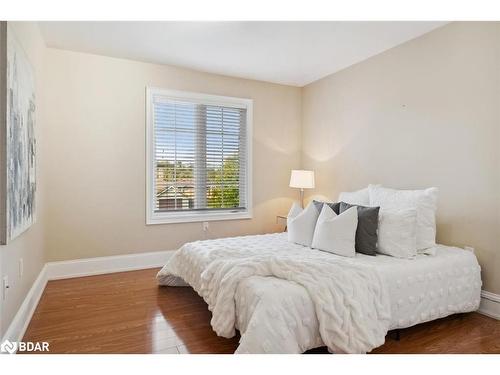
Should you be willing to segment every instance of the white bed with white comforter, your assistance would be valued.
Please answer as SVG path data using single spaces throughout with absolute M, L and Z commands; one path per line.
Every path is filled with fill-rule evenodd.
M 436 245 L 435 256 L 419 255 L 414 259 L 401 259 L 384 255 L 370 256 L 357 253 L 354 258 L 343 257 L 288 242 L 286 233 L 279 233 L 191 242 L 179 249 L 157 275 L 160 285 L 176 285 L 180 277 L 204 298 L 213 314 L 212 327 L 217 334 L 224 337 L 232 337 L 238 329 L 242 337 L 236 353 L 301 353 L 310 349 L 327 345 L 332 352 L 366 352 L 383 344 L 387 330 L 407 327 L 452 314 L 473 311 L 479 307 L 481 286 L 480 268 L 473 253 L 459 248 Z

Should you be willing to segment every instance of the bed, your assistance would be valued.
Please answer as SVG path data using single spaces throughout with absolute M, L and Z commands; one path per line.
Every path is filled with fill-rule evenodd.
M 400 259 L 384 255 L 370 256 L 357 253 L 354 258 L 343 257 L 288 242 L 286 232 L 200 241 L 187 244 L 177 251 L 157 275 L 159 285 L 172 286 L 189 285 L 206 301 L 213 315 L 212 326 L 219 336 L 232 337 L 238 329 L 241 336 L 237 353 L 302 353 L 310 349 L 327 345 L 332 352 L 366 352 L 382 344 L 388 330 L 404 328 L 457 313 L 474 311 L 479 308 L 481 287 L 480 268 L 474 253 L 459 248 L 440 245 L 435 246 L 435 256 L 419 255 L 414 259 Z M 332 301 L 325 299 L 318 301 L 314 287 L 318 287 L 318 294 L 324 293 L 325 278 L 308 280 L 323 271 L 329 272 L 336 283 L 325 290 L 329 298 L 338 298 Z M 264 263 L 268 265 L 265 271 L 249 270 L 248 264 L 260 265 Z M 294 265 L 295 269 L 277 267 L 278 261 Z M 306 282 L 296 276 L 305 272 Z M 325 268 L 312 269 L 318 264 L 326 264 Z M 336 336 L 344 336 L 344 330 L 351 333 L 341 339 Z M 233 290 L 221 297 L 222 291 Z M 346 278 L 359 281 L 345 282 Z M 370 315 L 376 310 L 375 316 Z

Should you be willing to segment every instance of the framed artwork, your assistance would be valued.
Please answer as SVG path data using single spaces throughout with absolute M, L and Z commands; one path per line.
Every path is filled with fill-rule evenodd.
M 0 198 L 0 244 L 6 244 L 29 228 L 35 222 L 36 216 L 36 142 L 35 133 L 36 107 L 34 74 L 33 69 L 23 49 L 12 30 L 8 27 L 7 22 L 0 22 L 0 84 L 1 88 L 0 95 L 1 100 L 0 111 L 0 173 L 1 177 Z

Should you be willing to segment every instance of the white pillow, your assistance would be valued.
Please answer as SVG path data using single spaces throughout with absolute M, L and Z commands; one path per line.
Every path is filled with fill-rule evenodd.
M 416 256 L 416 236 L 417 210 L 413 209 L 380 209 L 379 214 L 377 252 L 383 254 L 401 258 L 412 258 Z
M 438 189 L 434 187 L 423 190 L 397 190 L 373 185 L 369 185 L 370 206 L 380 206 L 381 210 L 386 209 L 415 209 L 417 212 L 416 248 L 419 251 L 435 246 L 436 228 L 436 221 L 435 217 L 437 208 L 437 199 Z
M 352 192 L 340 192 L 338 201 L 356 205 L 369 206 L 370 204 L 370 198 L 368 188 L 365 188 L 360 190 Z
M 288 226 L 288 219 L 290 219 L 295 217 L 301 213 L 304 209 L 296 202 L 294 202 L 287 216 L 287 224 Z
M 288 241 L 310 247 L 311 245 L 317 220 L 320 212 L 312 202 L 303 210 L 295 201 L 291 208 L 287 218 Z
M 312 243 L 312 247 L 321 250 L 347 257 L 355 257 L 355 237 L 358 220 L 357 207 L 352 207 L 338 215 L 331 209 L 328 205 L 324 204 L 319 216 L 317 222 Z

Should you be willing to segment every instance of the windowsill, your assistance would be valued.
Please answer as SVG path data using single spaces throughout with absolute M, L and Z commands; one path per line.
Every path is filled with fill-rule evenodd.
M 237 220 L 248 219 L 252 219 L 252 213 L 247 211 L 242 212 L 223 212 L 201 213 L 195 213 L 191 212 L 187 213 L 154 213 L 147 217 L 146 221 L 146 225 L 181 223 L 212 221 Z

